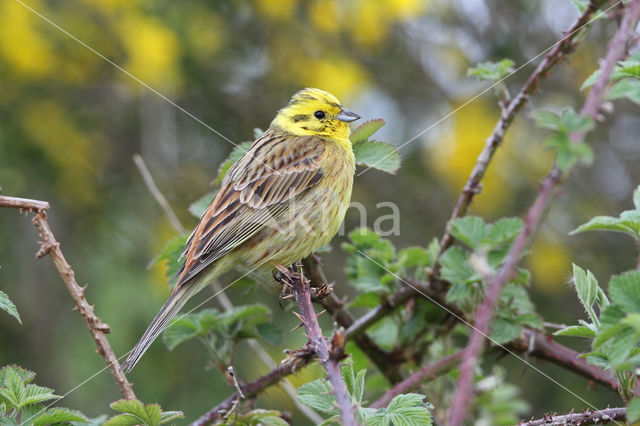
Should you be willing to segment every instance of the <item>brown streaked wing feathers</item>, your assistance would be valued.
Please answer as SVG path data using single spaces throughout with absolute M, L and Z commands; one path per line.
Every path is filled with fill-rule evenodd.
M 277 134 L 274 130 L 270 129 L 255 141 L 246 153 L 231 168 L 223 180 L 220 191 L 206 210 L 187 242 L 183 255 L 186 257 L 177 274 L 178 280 L 176 288 L 185 283 L 222 256 L 237 247 L 264 227 L 277 216 L 285 212 L 294 199 L 317 183 L 322 176 L 320 161 L 325 149 L 321 138 L 310 136 L 305 137 Z

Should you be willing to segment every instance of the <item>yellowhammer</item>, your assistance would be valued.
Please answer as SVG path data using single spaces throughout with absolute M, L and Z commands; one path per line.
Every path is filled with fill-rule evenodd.
M 319 89 L 307 88 L 295 94 L 287 105 L 280 110 L 268 129 L 230 169 L 224 178 L 219 192 L 204 213 L 188 240 L 182 256 L 185 258 L 176 276 L 177 282 L 172 294 L 131 352 L 122 367 L 127 372 L 131 370 L 151 344 L 159 335 L 190 297 L 207 286 L 211 279 L 235 267 L 241 267 L 251 270 L 272 269 L 277 265 L 289 265 L 300 260 L 330 241 L 339 229 L 350 201 L 355 165 L 348 123 L 359 119 L 358 115 L 343 108 L 335 96 Z

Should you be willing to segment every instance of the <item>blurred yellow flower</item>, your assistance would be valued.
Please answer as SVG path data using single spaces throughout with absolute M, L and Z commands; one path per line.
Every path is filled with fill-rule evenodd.
M 341 22 L 337 0 L 313 0 L 309 5 L 309 16 L 312 23 L 316 28 L 329 33 L 335 33 L 340 32 Z
M 123 17 L 119 23 L 121 39 L 128 56 L 124 68 L 141 80 L 152 86 L 172 86 L 179 85 L 179 74 L 177 70 L 177 61 L 179 53 L 179 46 L 173 32 L 168 28 L 152 18 L 134 15 Z
M 300 85 L 321 88 L 334 94 L 339 98 L 343 97 L 347 94 L 352 93 L 362 84 L 366 81 L 366 76 L 365 72 L 358 63 L 350 59 L 342 57 L 325 57 L 321 59 L 309 59 L 298 61 L 296 66 L 294 66 L 293 77 L 296 78 Z
M 263 15 L 274 20 L 287 20 L 293 16 L 297 4 L 297 0 L 256 0 L 255 2 L 257 10 Z
M 86 134 L 78 128 L 67 111 L 51 101 L 41 101 L 26 108 L 22 113 L 21 119 L 23 130 L 28 136 L 30 141 L 42 151 L 52 164 L 57 175 L 53 184 L 56 189 L 63 199 L 77 206 L 92 203 L 99 195 L 95 187 L 95 182 L 106 160 L 103 141 L 99 136 Z
M 35 78 L 47 75 L 54 67 L 55 59 L 51 51 L 51 47 L 46 35 L 39 32 L 40 25 L 44 25 L 36 15 L 15 1 L 5 1 L 0 4 L 0 54 L 13 69 L 17 78 Z M 34 8 L 38 8 L 39 2 L 29 2 Z
M 428 152 L 428 160 L 433 168 L 448 184 L 451 191 L 458 193 L 462 190 L 476 162 L 478 156 L 485 144 L 485 140 L 491 133 L 499 113 L 489 107 L 480 100 L 476 100 L 455 113 L 450 119 L 453 123 L 452 127 L 441 136 L 438 141 Z M 500 211 L 509 199 L 512 188 L 508 181 L 502 178 L 499 171 L 505 160 L 504 156 L 509 149 L 510 144 L 507 137 L 483 180 L 483 188 L 482 193 L 475 197 L 472 208 L 479 213 L 492 213 Z
M 561 241 L 547 237 L 542 232 L 534 243 L 526 260 L 527 266 L 531 271 L 534 283 L 542 289 L 550 293 L 555 293 L 566 291 L 568 287 L 563 285 L 567 280 L 571 266 L 571 260 L 567 248 Z

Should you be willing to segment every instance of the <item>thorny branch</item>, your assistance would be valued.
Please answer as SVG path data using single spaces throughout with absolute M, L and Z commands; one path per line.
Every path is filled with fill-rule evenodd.
M 323 335 L 318 323 L 311 299 L 311 292 L 310 281 L 294 267 L 292 271 L 279 266 L 279 270 L 282 275 L 281 283 L 289 287 L 292 294 L 294 295 L 300 311 L 300 318 L 305 328 L 308 339 L 308 344 L 324 367 L 329 381 L 333 389 L 332 393 L 335 397 L 340 411 L 340 418 L 343 426 L 354 426 L 358 424 L 355 414 L 355 408 L 352 403 L 340 370 L 339 362 L 345 357 L 344 350 L 345 339 L 342 329 L 335 332 L 329 345 Z
M 580 413 L 571 413 L 563 415 L 547 414 L 542 418 L 519 423 L 519 426 L 533 426 L 552 425 L 550 426 L 580 425 L 601 424 L 626 419 L 627 408 L 608 408 L 602 410 L 592 411 L 588 410 Z
M 496 303 L 504 286 L 512 276 L 523 252 L 529 243 L 551 200 L 562 180 L 568 173 L 563 173 L 555 165 L 543 181 L 539 191 L 525 218 L 524 228 L 515 240 L 498 272 L 487 280 L 487 291 L 484 301 L 478 306 L 475 316 L 475 328 L 470 338 L 461 363 L 459 382 L 449 412 L 449 424 L 453 426 L 461 425 L 466 415 L 466 411 L 472 396 L 472 389 L 473 372 L 483 347 L 485 336 L 488 332 Z M 581 116 L 596 119 L 611 74 L 615 66 L 626 55 L 626 44 L 633 37 L 635 28 L 640 18 L 640 0 L 633 0 L 626 7 L 621 25 L 610 45 L 600 69 L 600 73 L 587 98 L 580 112 Z M 574 143 L 581 141 L 585 135 L 582 131 L 570 134 L 570 140 Z
M 0 196 L 0 207 L 11 207 L 36 213 L 33 222 L 40 234 L 41 246 L 36 256 L 38 258 L 50 255 L 75 304 L 75 308 L 83 317 L 98 347 L 97 351 L 105 360 L 125 398 L 130 399 L 136 399 L 131 384 L 120 370 L 120 365 L 105 335 L 110 332 L 109 326 L 101 321 L 94 313 L 94 307 L 88 303 L 84 295 L 86 287 L 79 286 L 75 278 L 75 273 L 66 260 L 54 235 L 51 230 L 47 221 L 46 212 L 49 208 L 48 202 L 12 197 Z
M 464 216 L 475 195 L 481 191 L 481 182 L 494 154 L 503 141 L 506 133 L 516 116 L 539 87 L 541 81 L 549 76 L 551 68 L 567 55 L 574 51 L 578 43 L 578 36 L 583 32 L 595 13 L 608 0 L 592 0 L 586 9 L 582 14 L 565 33 L 564 37 L 551 48 L 542 61 L 528 79 L 517 95 L 505 106 L 501 110 L 501 115 L 494 128 L 492 133 L 486 140 L 484 149 L 480 154 L 474 167 L 457 201 L 440 242 L 440 249 L 433 270 L 434 275 L 438 275 L 440 257 L 452 243 L 452 224 L 455 219 Z

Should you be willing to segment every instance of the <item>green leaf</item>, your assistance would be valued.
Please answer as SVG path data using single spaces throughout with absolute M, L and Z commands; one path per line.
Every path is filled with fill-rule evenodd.
M 45 411 L 44 413 L 38 416 L 33 419 L 33 426 L 41 426 L 59 423 L 74 422 L 85 423 L 89 423 L 88 418 L 78 411 L 66 408 L 56 407 Z
M 53 395 L 53 390 L 45 387 L 38 386 L 33 384 L 28 384 L 25 389 L 25 397 L 23 401 L 23 405 L 33 404 L 53 399 L 58 399 L 62 397 L 54 394 Z
M 13 417 L 4 417 L 0 418 L 0 426 L 20 426 L 17 422 Z
M 582 14 L 586 9 L 588 5 L 588 1 L 582 0 L 572 0 L 572 2 L 576 7 L 577 8 L 579 13 Z
M 514 62 L 510 59 L 504 59 L 498 62 L 485 62 L 479 63 L 476 67 L 470 68 L 467 72 L 467 76 L 474 76 L 481 80 L 485 80 L 495 82 L 500 80 L 510 73 L 514 71 Z
M 560 130 L 562 127 L 562 123 L 561 119 L 559 115 L 553 112 L 546 110 L 535 110 L 532 115 L 538 127 L 546 128 L 553 130 Z
M 490 226 L 486 239 L 495 244 L 510 243 L 520 232 L 523 226 L 523 221 L 519 218 L 502 218 Z
M 281 344 L 283 340 L 283 334 L 281 329 L 276 325 L 272 322 L 266 322 L 257 325 L 256 328 L 261 337 L 271 344 L 276 345 Z
M 362 307 L 369 308 L 373 308 L 381 303 L 381 298 L 377 293 L 373 292 L 367 292 L 359 295 L 349 304 L 349 308 Z
M 601 231 L 605 230 L 610 231 L 624 232 L 635 236 L 634 230 L 627 226 L 618 218 L 607 216 L 597 216 L 569 233 L 573 235 L 577 233 L 596 230 Z
M 426 267 L 432 265 L 433 260 L 427 250 L 421 247 L 416 246 L 412 247 L 409 247 L 399 251 L 397 257 L 399 265 L 405 270 L 416 267 Z
M 369 410 L 365 412 L 365 425 L 404 426 L 432 425 L 431 415 L 427 407 L 422 402 L 425 395 L 413 394 L 402 394 L 397 396 L 391 401 L 386 409 L 381 409 L 374 411 Z
M 13 303 L 9 298 L 7 294 L 0 290 L 0 309 L 4 310 L 10 315 L 14 317 L 20 324 L 22 324 L 20 316 L 17 311 L 16 307 Z
M 382 119 L 373 119 L 363 123 L 351 134 L 350 139 L 353 145 L 365 141 L 381 128 L 385 125 L 385 121 Z
M 247 142 L 243 142 L 234 147 L 229 156 L 220 166 L 218 170 L 218 175 L 215 181 L 216 184 L 220 184 L 226 174 L 229 170 L 242 156 L 249 148 L 253 142 L 248 140 Z
M 491 326 L 491 337 L 496 343 L 501 344 L 511 341 L 518 337 L 520 333 L 520 326 L 516 323 L 509 319 L 506 318 L 496 317 Z
M 626 420 L 628 423 L 632 423 L 637 422 L 640 418 L 640 398 L 637 397 L 632 399 L 629 403 L 627 407 Z
M 474 278 L 478 279 L 474 271 L 468 263 L 468 255 L 461 247 L 453 246 L 443 253 L 441 260 L 442 269 L 441 274 L 443 279 L 456 283 L 464 284 Z
M 142 422 L 147 425 L 151 426 L 155 426 L 159 424 L 161 420 L 161 410 L 159 405 L 155 404 L 150 404 L 144 405 L 140 400 L 131 400 L 121 399 L 110 404 L 112 409 L 126 414 L 138 419 L 138 423 Z M 109 426 L 130 424 L 132 423 L 128 423 L 131 419 L 124 417 L 120 418 L 118 421 L 123 423 L 110 423 L 116 418 L 121 416 L 116 416 L 104 424 Z
M 593 322 L 598 325 L 598 319 L 593 308 L 593 304 L 595 303 L 598 293 L 598 283 L 594 275 L 589 271 L 585 271 L 577 265 L 573 263 L 573 282 L 580 301 Z
M 577 326 L 570 326 L 563 329 L 557 331 L 552 334 L 558 336 L 571 336 L 578 337 L 595 338 L 596 334 L 593 330 L 585 326 L 581 326 L 575 325 Z
M 481 241 L 484 239 L 488 232 L 487 226 L 486 226 L 481 218 L 472 216 L 465 216 L 465 217 L 457 219 L 452 223 L 452 230 L 451 232 L 453 236 L 466 244 L 473 249 L 477 248 Z
M 640 313 L 640 271 L 633 271 L 620 275 L 614 276 L 609 283 L 609 295 L 613 303 L 619 305 L 622 309 L 628 313 Z
M 633 200 L 634 206 L 636 210 L 640 210 L 640 184 L 635 190 L 633 194 Z
M 160 424 L 163 424 L 171 422 L 171 421 L 179 419 L 184 418 L 184 413 L 181 411 L 165 411 L 167 412 L 163 412 L 162 411 Z
M 130 414 L 120 414 L 111 418 L 105 422 L 103 426 L 132 426 L 139 425 L 143 422 L 139 418 Z
M 597 335 L 593 343 L 593 348 L 598 348 L 616 334 L 628 326 L 622 323 L 622 321 L 626 315 L 618 305 L 609 305 L 603 309 L 600 315 L 600 324 L 597 331 Z
M 640 313 L 629 313 L 622 321 L 623 323 L 631 327 L 636 330 L 634 331 L 640 332 Z
M 194 202 L 190 204 L 188 210 L 194 217 L 201 218 L 209 205 L 213 200 L 217 194 L 217 192 L 211 192 L 206 194 Z
M 616 368 L 626 361 L 637 342 L 640 333 L 639 333 L 630 327 L 626 327 L 615 335 L 608 350 L 608 356 L 611 367 Z
M 5 382 L 8 372 L 9 374 L 10 369 L 14 374 L 18 376 L 21 381 L 26 384 L 32 381 L 37 374 L 33 372 L 16 365 L 8 365 L 0 368 L 0 387 L 5 386 Z
M 605 97 L 606 100 L 614 100 L 622 98 L 626 98 L 636 104 L 640 105 L 640 81 L 629 79 L 624 79 L 614 84 L 611 88 L 607 93 Z
M 181 254 L 185 247 L 188 236 L 188 234 L 183 235 L 172 238 L 168 241 L 158 255 L 150 262 L 149 267 L 159 264 L 165 263 L 167 267 L 166 275 L 169 280 L 173 279 L 177 272 L 180 266 L 179 259 Z
M 384 317 L 369 327 L 368 331 L 371 338 L 373 338 L 376 343 L 385 349 L 392 349 L 397 341 L 399 329 L 398 324 L 389 317 Z
M 241 426 L 287 426 L 288 424 L 281 416 L 283 414 L 276 410 L 256 409 L 248 413 L 238 415 L 235 413 L 231 415 L 223 422 L 214 423 L 217 425 L 219 424 Z
M 297 397 L 300 402 L 316 410 L 332 415 L 337 414 L 338 410 L 336 404 L 335 398 L 332 393 L 331 385 L 325 379 L 318 379 L 301 386 L 302 387 L 297 388 L 298 393 Z
M 353 148 L 357 165 L 374 168 L 394 175 L 400 167 L 401 163 L 401 157 L 395 146 L 386 142 L 370 140 L 354 143 Z
M 0 393 L 13 408 L 19 409 L 23 407 L 26 396 L 26 388 L 20 376 L 16 370 L 10 367 L 5 374 L 4 387 L 0 388 Z
M 185 317 L 174 319 L 163 333 L 162 336 L 163 341 L 169 350 L 173 350 L 175 347 L 184 342 L 198 336 L 200 329 L 193 319 L 186 315 Z

